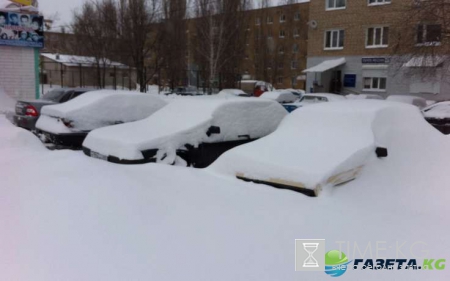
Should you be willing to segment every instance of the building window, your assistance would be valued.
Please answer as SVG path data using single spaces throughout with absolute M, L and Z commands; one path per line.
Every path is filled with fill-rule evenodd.
M 293 33 L 293 37 L 296 38 L 300 36 L 300 34 L 299 29 L 294 29 Z
M 283 84 L 283 77 L 278 77 L 277 80 L 278 85 L 279 84 Z
M 280 46 L 278 49 L 278 53 L 280 54 L 284 54 L 285 51 L 283 46 Z
M 344 30 L 331 30 L 325 32 L 325 49 L 343 49 L 344 45 L 344 40 L 345 36 L 344 34 Z
M 279 62 L 278 65 L 278 69 L 283 69 L 284 67 L 284 63 L 283 62 Z
M 280 30 L 279 37 L 281 38 L 285 38 L 285 31 L 284 30 Z
M 261 18 L 259 17 L 257 17 L 255 21 L 255 22 L 256 25 L 260 25 L 261 23 Z
M 293 49 L 293 53 L 298 53 L 299 51 L 299 45 L 298 44 L 294 44 Z
M 295 22 L 296 21 L 299 21 L 301 18 L 300 12 L 297 12 L 294 17 Z
M 368 28 L 367 30 L 366 47 L 387 47 L 388 45 L 389 31 L 389 27 L 374 27 L 372 28 Z
M 296 77 L 292 77 L 291 79 L 291 83 L 292 87 L 296 86 L 297 82 L 297 78 Z
M 297 69 L 298 67 L 298 62 L 296 61 L 292 61 L 291 64 L 291 69 Z
M 326 10 L 343 9 L 347 8 L 346 7 L 346 0 L 326 0 Z
M 287 15 L 283 14 L 281 15 L 280 16 L 280 22 L 282 23 L 286 21 L 286 16 Z
M 431 24 L 429 25 L 421 24 L 417 26 L 417 44 L 433 44 L 440 43 L 441 41 L 441 36 L 442 30 L 441 25 L 437 24 Z
M 385 91 L 386 89 L 386 84 L 387 80 L 386 78 L 374 77 L 364 77 L 364 90 L 381 91 Z
M 371 5 L 377 5 L 390 4 L 391 2 L 391 0 L 368 0 L 368 4 Z
M 273 22 L 273 17 L 271 16 L 267 16 L 267 24 L 272 24 Z

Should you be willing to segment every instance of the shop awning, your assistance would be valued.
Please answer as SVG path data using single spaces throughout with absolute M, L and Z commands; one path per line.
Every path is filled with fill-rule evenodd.
M 345 58 L 338 58 L 340 59 L 328 60 L 324 61 L 321 63 L 313 67 L 307 69 L 302 72 L 304 73 L 321 73 L 337 67 L 346 63 L 346 62 Z
M 436 67 L 440 65 L 444 62 L 445 58 L 444 56 L 430 55 L 426 56 L 415 56 L 411 58 L 408 62 L 403 65 L 405 67 Z

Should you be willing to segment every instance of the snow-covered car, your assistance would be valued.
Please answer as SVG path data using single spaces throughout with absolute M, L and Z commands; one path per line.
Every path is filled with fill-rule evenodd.
M 88 135 L 83 144 L 84 153 L 89 156 L 121 164 L 137 164 L 153 162 L 168 164 L 190 165 L 199 168 L 206 167 L 215 160 L 224 152 L 236 146 L 250 142 L 272 133 L 287 114 L 281 105 L 275 102 L 262 99 L 228 99 L 203 98 L 192 100 L 174 101 L 148 118 L 140 121 L 94 130 Z
M 283 105 L 288 112 L 291 112 L 301 107 L 302 107 L 313 104 L 324 102 L 327 102 L 342 101 L 347 99 L 343 96 L 335 94 L 327 93 L 315 93 L 313 94 L 305 94 L 300 101 L 291 103 L 283 104 Z
M 422 111 L 426 120 L 434 127 L 444 134 L 450 134 L 450 102 L 450 101 L 437 103 L 426 108 Z
M 266 92 L 261 95 L 260 98 L 272 100 L 282 104 L 295 102 L 295 101 L 299 100 L 299 97 L 291 92 L 292 91 L 283 90 L 279 90 L 281 91 L 276 91 Z
M 348 99 L 371 99 L 380 100 L 384 100 L 384 98 L 382 96 L 374 94 L 350 94 L 345 97 Z
M 307 93 L 303 90 L 299 89 L 295 89 L 289 88 L 291 89 L 287 89 L 281 90 L 281 89 L 278 91 L 288 91 L 292 93 L 297 96 L 298 99 L 300 99 Z
M 41 134 L 46 140 L 56 145 L 74 147 L 81 147 L 86 135 L 92 130 L 103 127 L 140 120 L 149 116 L 164 107 L 168 103 L 161 99 L 152 95 L 138 93 L 126 91 L 101 90 L 89 92 L 63 104 L 44 106 L 41 111 L 41 115 L 37 122 L 36 127 Z
M 49 105 L 64 103 L 81 95 L 89 91 L 93 91 L 93 88 L 61 88 L 59 89 L 55 89 L 45 94 L 41 99 L 35 100 L 21 100 L 17 101 L 15 108 L 15 114 L 13 117 L 14 123 L 19 127 L 33 131 L 36 129 L 36 122 L 38 121 L 42 107 Z
M 284 119 L 276 131 L 270 135 L 254 142 L 233 149 L 225 153 L 210 167 L 211 171 L 229 175 L 245 181 L 260 183 L 279 188 L 298 191 L 309 196 L 318 196 L 324 186 L 333 186 L 343 184 L 356 178 L 368 162 L 376 159 L 388 157 L 392 132 L 400 132 L 405 126 L 415 122 L 425 122 L 419 111 L 413 106 L 389 102 L 373 100 L 355 100 L 341 103 L 323 103 L 297 110 Z
M 226 97 L 224 98 L 231 97 L 250 97 L 251 95 L 246 93 L 242 90 L 238 89 L 225 89 L 221 91 L 216 95 L 219 97 Z
M 427 105 L 427 103 L 425 99 L 420 97 L 409 95 L 389 95 L 386 100 L 388 101 L 405 103 L 408 104 L 413 105 L 421 109 L 425 108 Z

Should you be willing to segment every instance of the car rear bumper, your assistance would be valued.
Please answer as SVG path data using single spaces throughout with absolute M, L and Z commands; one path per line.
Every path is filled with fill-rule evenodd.
M 39 118 L 35 117 L 19 115 L 15 114 L 13 117 L 14 124 L 16 124 L 16 126 L 30 130 L 34 130 L 37 128 L 35 127 L 38 119 Z
M 40 131 L 50 142 L 56 145 L 67 147 L 76 148 L 81 148 L 82 144 L 88 133 L 87 132 L 83 133 L 58 134 L 56 134 L 49 132 L 44 131 Z

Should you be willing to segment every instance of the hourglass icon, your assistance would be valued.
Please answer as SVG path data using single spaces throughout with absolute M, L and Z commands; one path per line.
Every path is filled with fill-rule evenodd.
M 319 243 L 303 243 L 304 250 L 308 253 L 308 258 L 304 261 L 303 266 L 304 267 L 309 267 L 307 268 L 314 267 L 319 267 L 318 261 L 314 258 L 313 254 L 318 250 Z

